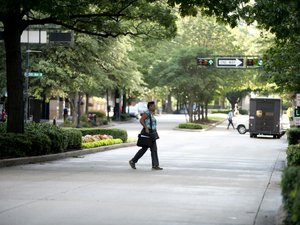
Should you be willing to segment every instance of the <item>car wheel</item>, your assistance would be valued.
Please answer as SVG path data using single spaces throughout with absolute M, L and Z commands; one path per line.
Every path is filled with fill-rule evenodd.
M 245 134 L 247 131 L 246 127 L 243 125 L 238 125 L 237 129 L 240 134 Z

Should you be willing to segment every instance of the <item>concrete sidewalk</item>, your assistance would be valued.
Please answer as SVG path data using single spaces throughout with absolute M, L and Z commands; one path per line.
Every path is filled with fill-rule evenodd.
M 182 132 L 171 130 L 161 130 L 158 145 L 160 161 L 164 171 L 151 171 L 150 153 L 148 151 L 137 165 L 137 170 L 132 170 L 128 164 L 128 160 L 139 150 L 135 146 L 76 157 L 67 158 L 55 161 L 9 167 L 0 168 L 0 225 L 52 225 L 56 224 L 73 225 L 183 225 L 272 225 L 276 224 L 276 215 L 281 204 L 280 185 L 281 171 L 285 164 L 285 151 L 287 144 L 285 139 L 251 138 L 247 135 L 239 135 L 236 130 L 226 130 L 226 122 L 207 132 Z

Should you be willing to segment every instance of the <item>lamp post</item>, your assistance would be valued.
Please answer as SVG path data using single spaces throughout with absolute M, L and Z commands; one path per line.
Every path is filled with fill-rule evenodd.
M 28 119 L 28 112 L 29 106 L 28 108 L 29 101 L 28 90 L 29 86 L 29 82 L 30 64 L 30 53 L 41 53 L 41 51 L 34 50 L 30 50 L 27 46 L 26 55 L 26 65 L 25 82 L 25 91 L 24 95 L 25 99 L 24 114 L 24 119 L 26 123 Z

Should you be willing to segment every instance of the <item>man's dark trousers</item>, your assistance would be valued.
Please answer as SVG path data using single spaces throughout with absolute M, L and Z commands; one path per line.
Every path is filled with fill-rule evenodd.
M 158 158 L 157 149 L 156 141 L 155 140 L 153 144 L 150 148 L 152 161 L 152 167 L 154 167 L 159 166 L 159 162 Z M 136 154 L 133 158 L 132 161 L 135 163 L 137 163 L 140 158 L 144 155 L 148 148 L 149 147 L 142 147 Z

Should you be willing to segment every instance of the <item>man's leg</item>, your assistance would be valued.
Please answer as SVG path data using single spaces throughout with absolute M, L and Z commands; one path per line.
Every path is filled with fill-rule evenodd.
M 158 158 L 157 149 L 156 141 L 155 141 L 150 149 L 151 150 L 152 166 L 152 167 L 156 167 L 159 166 L 159 162 Z
M 146 147 L 142 147 L 131 160 L 133 163 L 137 163 L 140 158 L 144 155 L 148 148 Z

